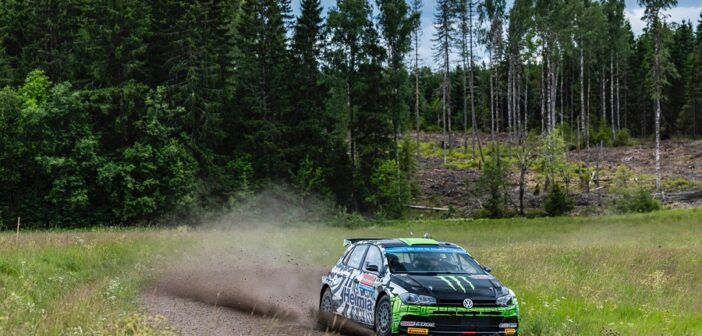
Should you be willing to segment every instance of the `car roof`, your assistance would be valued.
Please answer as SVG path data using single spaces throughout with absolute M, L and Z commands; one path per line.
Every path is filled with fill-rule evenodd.
M 344 245 L 369 244 L 380 246 L 384 248 L 389 247 L 421 246 L 435 246 L 459 248 L 463 249 L 459 246 L 449 242 L 444 242 L 426 238 L 394 238 L 390 239 L 386 238 L 349 238 L 344 241 Z

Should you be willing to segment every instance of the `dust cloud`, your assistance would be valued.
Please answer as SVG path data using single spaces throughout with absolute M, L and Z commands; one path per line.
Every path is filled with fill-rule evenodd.
M 298 325 L 305 328 L 349 335 L 375 335 L 372 331 L 355 323 L 336 316 L 318 316 L 321 277 L 329 271 L 330 266 L 315 265 L 280 248 L 285 238 L 279 231 L 294 221 L 300 224 L 299 216 L 310 211 L 269 197 L 258 198 L 259 205 L 265 204 L 265 215 L 256 216 L 261 210 L 248 204 L 244 209 L 250 209 L 246 215 L 238 216 L 243 210 L 231 211 L 198 227 L 193 233 L 197 240 L 184 255 L 169 263 L 150 287 L 154 295 L 165 295 L 199 302 L 215 307 L 227 308 L 248 314 Z

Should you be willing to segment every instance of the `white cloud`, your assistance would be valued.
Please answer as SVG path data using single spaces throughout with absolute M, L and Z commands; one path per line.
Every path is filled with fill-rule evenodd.
M 695 27 L 700 15 L 701 10 L 702 12 L 702 6 L 688 6 L 686 7 L 676 7 L 665 12 L 670 16 L 666 20 L 669 22 L 680 22 L 683 20 L 688 20 L 692 22 Z M 642 18 L 644 14 L 644 8 L 639 7 L 637 8 L 627 9 L 625 12 L 626 16 L 631 24 L 633 33 L 637 36 L 641 34 L 646 25 Z

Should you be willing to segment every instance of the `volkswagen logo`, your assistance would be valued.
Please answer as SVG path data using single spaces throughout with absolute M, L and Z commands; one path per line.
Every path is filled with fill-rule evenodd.
M 474 303 L 473 302 L 471 299 L 467 298 L 464 300 L 463 301 L 463 306 L 466 308 L 472 308 Z

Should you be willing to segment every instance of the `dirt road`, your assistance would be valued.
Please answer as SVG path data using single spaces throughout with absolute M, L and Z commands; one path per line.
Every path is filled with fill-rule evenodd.
M 266 259 L 222 257 L 220 253 L 210 258 L 196 257 L 170 266 L 147 288 L 141 298 L 143 306 L 153 315 L 164 315 L 170 324 L 182 335 L 308 335 L 312 336 L 331 335 L 373 335 L 371 331 L 347 321 L 335 321 L 338 328 L 329 331 L 317 330 L 317 310 L 321 277 L 326 269 L 304 266 L 277 265 Z
M 315 336 L 332 335 L 321 331 L 315 330 L 312 325 L 306 325 L 294 322 L 285 321 L 279 319 L 248 314 L 226 307 L 218 307 L 189 299 L 161 294 L 156 295 L 145 293 L 141 298 L 141 303 L 151 314 L 164 316 L 173 327 L 182 335 L 243 336 L 255 335 L 302 336 Z

